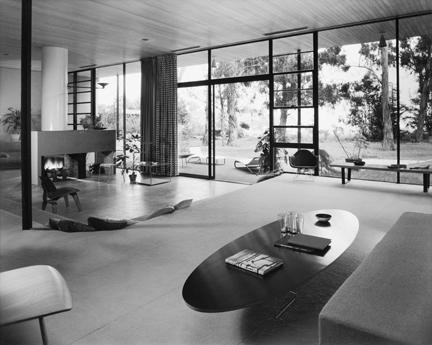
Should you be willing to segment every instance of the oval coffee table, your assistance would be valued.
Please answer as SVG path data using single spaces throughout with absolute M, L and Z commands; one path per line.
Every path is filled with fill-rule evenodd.
M 221 312 L 239 309 L 260 303 L 266 300 L 294 289 L 324 269 L 337 259 L 353 242 L 358 232 L 359 224 L 358 219 L 351 213 L 343 210 L 329 209 L 323 209 L 303 213 L 305 220 L 303 233 L 332 239 L 331 247 L 324 253 L 307 253 L 286 248 L 277 247 L 273 245 L 281 236 L 278 220 L 250 232 L 226 245 L 204 260 L 190 275 L 183 286 L 183 298 L 189 307 L 199 312 Z M 239 252 L 243 249 L 247 249 L 283 259 L 283 265 L 265 276 L 241 270 L 225 263 L 226 258 Z M 330 222 L 326 223 L 317 222 L 316 213 L 327 213 L 332 215 Z

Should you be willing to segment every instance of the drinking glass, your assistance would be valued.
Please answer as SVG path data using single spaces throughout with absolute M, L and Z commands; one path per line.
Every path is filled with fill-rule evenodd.
M 287 230 L 286 217 L 287 219 L 287 213 L 279 213 L 278 215 L 278 219 L 281 231 L 281 232 L 285 233 Z

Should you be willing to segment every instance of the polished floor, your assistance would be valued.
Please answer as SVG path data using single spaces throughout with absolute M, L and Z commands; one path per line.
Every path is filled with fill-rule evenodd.
M 354 180 L 343 186 L 338 179 L 319 177 L 314 180 L 293 180 L 293 175 L 286 174 L 263 183 L 244 185 L 186 178 L 174 178 L 172 182 L 157 186 L 132 185 L 118 177 L 115 182 L 80 181 L 72 180 L 64 182 L 81 189 L 82 212 L 78 212 L 73 202 L 68 209 L 60 204 L 59 215 L 85 221 L 90 214 L 112 218 L 135 218 L 147 215 L 158 207 L 190 198 L 194 199 L 192 206 L 187 209 L 153 219 L 120 231 L 106 231 L 83 233 L 66 233 L 58 231 L 43 231 L 39 229 L 53 213 L 41 211 L 41 187 L 34 186 L 33 195 L 35 230 L 22 231 L 19 213 L 19 178 L 12 174 L 2 180 L 0 204 L 0 271 L 39 264 L 52 265 L 63 274 L 72 293 L 74 306 L 70 312 L 48 317 L 46 321 L 51 344 L 96 345 L 133 345 L 150 344 L 211 345 L 318 344 L 318 316 L 321 309 L 344 280 L 354 271 L 375 245 L 393 225 L 401 214 L 406 211 L 432 213 L 432 190 L 424 194 L 420 186 Z M 188 308 L 182 297 L 182 286 L 195 267 L 212 253 L 231 241 L 257 227 L 275 220 L 277 212 L 292 210 L 300 212 L 323 209 L 344 209 L 354 214 L 360 221 L 359 233 L 350 248 L 328 268 L 297 289 L 297 301 L 279 318 L 274 317 L 287 303 L 289 296 L 281 296 L 251 307 L 223 313 L 200 313 Z M 30 321 L 0 329 L 0 344 L 16 345 L 41 344 L 37 321 Z
M 102 174 L 100 178 L 96 175 L 89 178 L 80 180 L 72 179 L 56 182 L 57 187 L 68 186 L 78 188 L 82 211 L 78 211 L 73 199 L 69 196 L 69 207 L 66 207 L 63 199 L 58 201 L 57 214 L 67 218 L 86 223 L 88 217 L 93 216 L 114 219 L 124 219 L 143 218 L 158 209 L 168 204 L 174 204 L 185 199 L 192 199 L 196 201 L 219 195 L 240 189 L 245 188 L 247 184 L 232 183 L 186 177 L 173 177 L 169 183 L 151 186 L 132 184 L 127 180 L 123 181 L 121 174 L 117 174 L 110 181 L 107 176 Z M 0 207 L 14 214 L 21 215 L 21 179 L 19 170 L 5 170 L 0 172 Z M 51 205 L 47 206 L 46 212 L 41 212 L 43 191 L 41 186 L 32 185 L 33 221 L 45 225 L 49 217 L 53 216 Z

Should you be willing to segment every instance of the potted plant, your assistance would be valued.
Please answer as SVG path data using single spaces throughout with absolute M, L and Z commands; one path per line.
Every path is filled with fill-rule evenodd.
M 255 152 L 260 152 L 260 173 L 268 173 L 271 168 L 272 159 L 270 155 L 270 134 L 269 130 L 266 130 L 263 135 L 263 136 L 258 138 L 259 140 L 255 148 Z M 278 160 L 283 159 L 286 164 L 288 163 L 288 154 L 287 150 L 280 148 L 274 147 L 273 151 L 274 156 L 273 159 L 276 164 L 278 170 L 280 168 Z
M 334 128 L 333 132 L 338 142 L 341 146 L 347 157 L 345 160 L 347 162 L 362 162 L 361 153 L 362 150 L 367 148 L 368 147 L 368 143 L 366 139 L 361 133 L 357 132 L 352 139 L 353 145 L 352 153 L 350 153 L 346 150 L 340 137 L 341 136 L 339 135 L 344 133 L 343 128 L 339 127 L 335 127 L 337 128 Z
M 95 129 L 97 130 L 106 129 L 105 126 L 105 125 L 102 121 L 102 120 L 101 116 L 96 117 L 94 122 L 91 115 L 86 115 L 85 117 L 80 120 L 80 124 L 82 125 L 85 130 Z
M 140 161 L 141 149 L 141 137 L 138 133 L 133 133 L 126 136 L 124 145 L 123 150 L 123 154 L 116 155 L 116 167 L 120 169 L 124 179 L 124 173 L 128 174 L 132 184 L 136 181 L 136 171 L 139 167 L 137 163 Z M 130 176 L 128 172 L 132 172 Z
M 9 113 L 5 114 L 4 117 L 1 122 L 6 128 L 7 133 L 9 133 L 13 142 L 19 141 L 20 137 L 21 125 L 21 111 L 10 107 L 9 109 L 8 107 Z

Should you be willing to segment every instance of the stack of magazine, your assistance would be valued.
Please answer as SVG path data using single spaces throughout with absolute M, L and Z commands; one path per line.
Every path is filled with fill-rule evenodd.
M 256 273 L 260 275 L 264 275 L 272 271 L 283 264 L 283 262 L 281 259 L 273 257 L 263 254 L 252 251 L 248 249 L 246 249 L 230 257 L 226 258 L 225 262 L 228 264 Z

